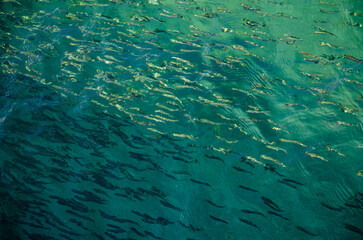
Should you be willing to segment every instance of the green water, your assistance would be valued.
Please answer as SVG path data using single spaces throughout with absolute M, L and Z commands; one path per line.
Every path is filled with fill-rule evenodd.
M 120 0 L 100 1 L 2 0 L 0 7 L 0 194 L 0 239 L 217 239 L 363 239 L 363 204 L 362 121 L 363 77 L 362 72 L 363 2 L 358 0 L 296 1 L 241 0 L 237 1 L 162 0 L 126 1 Z

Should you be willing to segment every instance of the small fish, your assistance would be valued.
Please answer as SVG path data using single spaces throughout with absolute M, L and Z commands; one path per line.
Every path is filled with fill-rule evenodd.
M 175 174 L 183 174 L 191 176 L 192 175 L 188 172 L 186 171 L 173 171 L 175 170 L 171 171 Z
M 340 12 L 338 11 L 330 11 L 320 10 L 321 13 L 330 14 L 335 14 Z
M 322 46 L 327 46 L 333 48 L 342 49 L 344 48 L 333 44 L 323 42 L 319 45 Z
M 283 17 L 291 19 L 298 19 L 296 17 L 290 16 L 283 13 L 277 13 L 277 15 Z
M 222 206 L 218 205 L 207 199 L 205 199 L 205 201 L 214 206 L 218 208 L 225 208 L 225 206 Z
M 226 224 L 230 224 L 224 220 L 221 219 L 213 216 L 211 215 L 209 215 L 210 218 L 216 221 L 221 222 Z
M 306 151 L 305 154 L 311 157 L 320 159 L 324 161 L 328 162 L 328 160 L 321 156 L 317 155 L 313 153 L 310 153 Z
M 341 211 L 345 208 L 339 207 L 340 208 L 333 207 L 325 203 L 321 202 L 320 204 L 326 208 L 327 208 L 334 211 Z
M 239 219 L 240 221 L 245 223 L 256 228 L 260 230 L 260 229 L 257 225 L 250 221 L 246 219 L 240 218 Z
M 302 227 L 298 226 L 296 226 L 297 229 L 311 236 L 318 236 L 318 235 L 311 232 Z
M 324 29 L 318 26 L 314 26 L 322 32 L 318 32 L 316 31 L 313 33 L 320 34 L 326 34 L 334 36 L 336 35 L 332 33 L 327 31 L 327 30 Z
M 301 183 L 291 179 L 284 178 L 283 181 L 285 182 L 289 182 L 300 185 L 305 185 Z
M 245 209 L 240 210 L 244 213 L 249 214 L 253 214 L 260 215 L 264 217 L 265 217 L 265 215 L 257 211 L 256 211 Z
M 334 149 L 327 146 L 325 147 L 328 151 L 332 151 L 335 152 L 339 155 L 344 157 L 348 157 L 347 156 L 337 150 Z
M 130 229 L 139 236 L 141 237 L 145 237 L 146 236 L 133 227 L 130 228 Z
M 212 186 L 208 183 L 204 182 L 203 182 L 196 180 L 195 180 L 191 178 L 190 181 L 191 181 L 198 184 L 204 185 L 210 187 Z
M 304 147 L 308 147 L 306 145 L 300 142 L 294 140 L 282 139 L 281 137 L 280 141 L 283 142 L 292 143 L 297 144 Z
M 281 162 L 277 160 L 265 155 L 261 155 L 260 157 L 266 160 L 272 161 L 273 162 L 285 168 L 286 168 L 286 165 L 285 165 Z
M 278 40 L 282 41 L 290 45 L 294 44 L 296 41 L 297 40 L 290 40 L 290 41 L 280 37 L 278 37 Z
M 174 210 L 181 211 L 183 210 L 179 208 L 163 200 L 160 200 L 160 203 L 165 206 Z
M 249 191 L 256 192 L 260 192 L 257 190 L 253 189 L 240 185 L 238 187 Z
M 344 58 L 360 63 L 363 63 L 363 60 L 361 60 L 349 55 L 343 55 L 343 59 Z
M 345 226 L 344 227 L 349 230 L 357 233 L 361 235 L 362 237 L 363 235 L 362 229 L 361 231 L 357 226 L 356 228 L 356 226 L 344 223 Z
M 283 212 L 282 211 L 277 204 L 270 199 L 267 198 L 262 196 L 261 198 L 265 204 L 271 208 L 272 209 L 279 212 Z
M 252 174 L 252 172 L 248 171 L 236 166 L 233 166 L 234 169 L 241 172 L 250 173 Z
M 224 160 L 217 156 L 205 154 L 204 156 L 208 158 L 214 159 L 220 161 L 224 163 Z
M 286 153 L 287 155 L 287 151 L 285 149 L 278 147 L 270 145 L 266 145 L 266 147 L 272 149 L 276 151 L 282 151 Z
M 359 13 L 351 12 L 350 15 L 352 16 L 356 16 L 363 17 L 363 13 Z
M 272 211 L 268 211 L 268 214 L 277 216 L 285 220 L 289 220 L 289 219 L 285 217 L 278 213 Z

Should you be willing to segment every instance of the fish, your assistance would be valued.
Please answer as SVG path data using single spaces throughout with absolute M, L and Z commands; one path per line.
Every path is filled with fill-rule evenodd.
M 265 155 L 261 155 L 260 157 L 266 160 L 272 161 L 273 162 L 285 168 L 286 168 L 286 165 L 285 165 L 281 162 L 277 160 L 272 158 Z
M 226 224 L 230 224 L 228 222 L 222 219 L 215 217 L 211 215 L 209 215 L 210 218 L 216 221 L 221 222 Z
M 260 229 L 256 224 L 249 220 L 241 218 L 239 218 L 240 221 L 254 227 L 260 230 Z
M 205 201 L 214 206 L 218 208 L 224 208 L 227 206 L 222 205 L 218 205 L 207 199 L 205 199 Z
M 234 169 L 240 172 L 243 172 L 253 174 L 252 172 L 245 170 L 244 169 L 237 166 L 233 166 Z
M 336 36 L 336 35 L 330 32 L 329 32 L 326 30 L 318 26 L 315 26 L 316 28 L 320 30 L 320 33 L 319 31 L 315 31 L 314 33 L 319 34 L 326 34 L 334 36 Z
M 118 218 L 115 216 L 109 215 L 101 210 L 99 208 L 98 212 L 99 210 L 100 215 L 104 218 L 112 220 L 119 223 L 130 223 L 135 225 L 140 226 L 140 224 L 132 220 L 126 219 L 122 219 Z
M 222 162 L 225 163 L 223 160 L 223 159 L 220 158 L 220 157 L 212 155 L 206 154 L 204 154 L 205 157 L 217 160 Z
M 257 211 L 256 211 L 245 209 L 240 210 L 244 213 L 248 214 L 252 214 L 259 215 L 265 217 L 265 215 Z
M 294 140 L 282 139 L 281 137 L 280 141 L 282 142 L 293 143 L 299 145 L 303 147 L 308 147 L 306 145 L 300 142 Z
M 181 211 L 183 210 L 175 206 L 170 203 L 163 200 L 160 200 L 160 203 L 165 206 L 174 210 L 182 212 Z
M 316 234 L 311 232 L 300 226 L 296 226 L 296 230 L 297 228 L 298 230 L 303 232 L 307 234 L 307 235 L 314 236 L 319 236 Z
M 131 230 L 136 234 L 141 237 L 145 237 L 145 235 L 133 227 L 131 227 L 130 230 Z
M 345 58 L 359 63 L 363 63 L 363 60 L 361 60 L 349 55 L 345 55 L 344 53 L 343 58 Z
M 327 208 L 334 211 L 341 211 L 345 209 L 342 207 L 337 207 L 339 208 L 331 206 L 323 202 L 320 202 L 320 204 L 326 208 Z
M 324 161 L 328 162 L 328 160 L 321 156 L 317 155 L 313 153 L 310 153 L 306 151 L 305 154 L 311 157 L 320 159 Z
M 190 182 L 191 181 L 198 184 L 204 185 L 210 187 L 212 187 L 209 183 L 203 182 L 190 178 Z
M 280 12 L 276 14 L 278 15 L 278 16 L 287 18 L 292 19 L 298 19 L 296 17 L 287 15 L 283 13 Z
M 359 234 L 359 235 L 363 236 L 363 231 L 357 227 L 353 225 L 345 223 L 344 224 L 344 228 L 346 228 L 346 229 L 354 232 Z
M 155 236 L 152 232 L 146 231 L 144 231 L 144 232 L 146 236 L 150 236 L 155 239 L 163 239 L 161 237 Z
M 270 199 L 262 196 L 261 199 L 263 200 L 264 204 L 271 208 L 272 209 L 278 212 L 282 212 L 282 211 L 277 204 Z
M 250 188 L 240 185 L 238 185 L 238 187 L 252 192 L 258 192 L 260 191 Z
M 277 216 L 285 220 L 289 220 L 289 219 L 285 217 L 278 213 L 272 211 L 268 211 L 268 214 L 272 215 Z

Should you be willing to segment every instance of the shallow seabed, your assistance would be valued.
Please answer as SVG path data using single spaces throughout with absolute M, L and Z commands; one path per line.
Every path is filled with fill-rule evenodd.
M 363 239 L 363 166 L 362 159 L 363 41 L 363 2 L 359 0 L 295 0 L 291 1 L 255 0 L 221 1 L 188 0 L 102 1 L 2 0 L 0 4 L 0 152 L 0 239 L 76 239 L 217 239 L 287 239 Z

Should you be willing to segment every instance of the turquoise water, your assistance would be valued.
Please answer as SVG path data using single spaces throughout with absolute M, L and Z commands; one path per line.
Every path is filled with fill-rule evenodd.
M 99 1 L 2 0 L 0 10 L 0 70 L 0 193 L 0 239 L 249 239 L 363 239 L 363 206 L 362 119 L 363 81 L 362 72 L 363 2 L 358 0 L 294 1 L 241 0 L 237 1 L 167 0 L 126 1 L 122 0 Z

